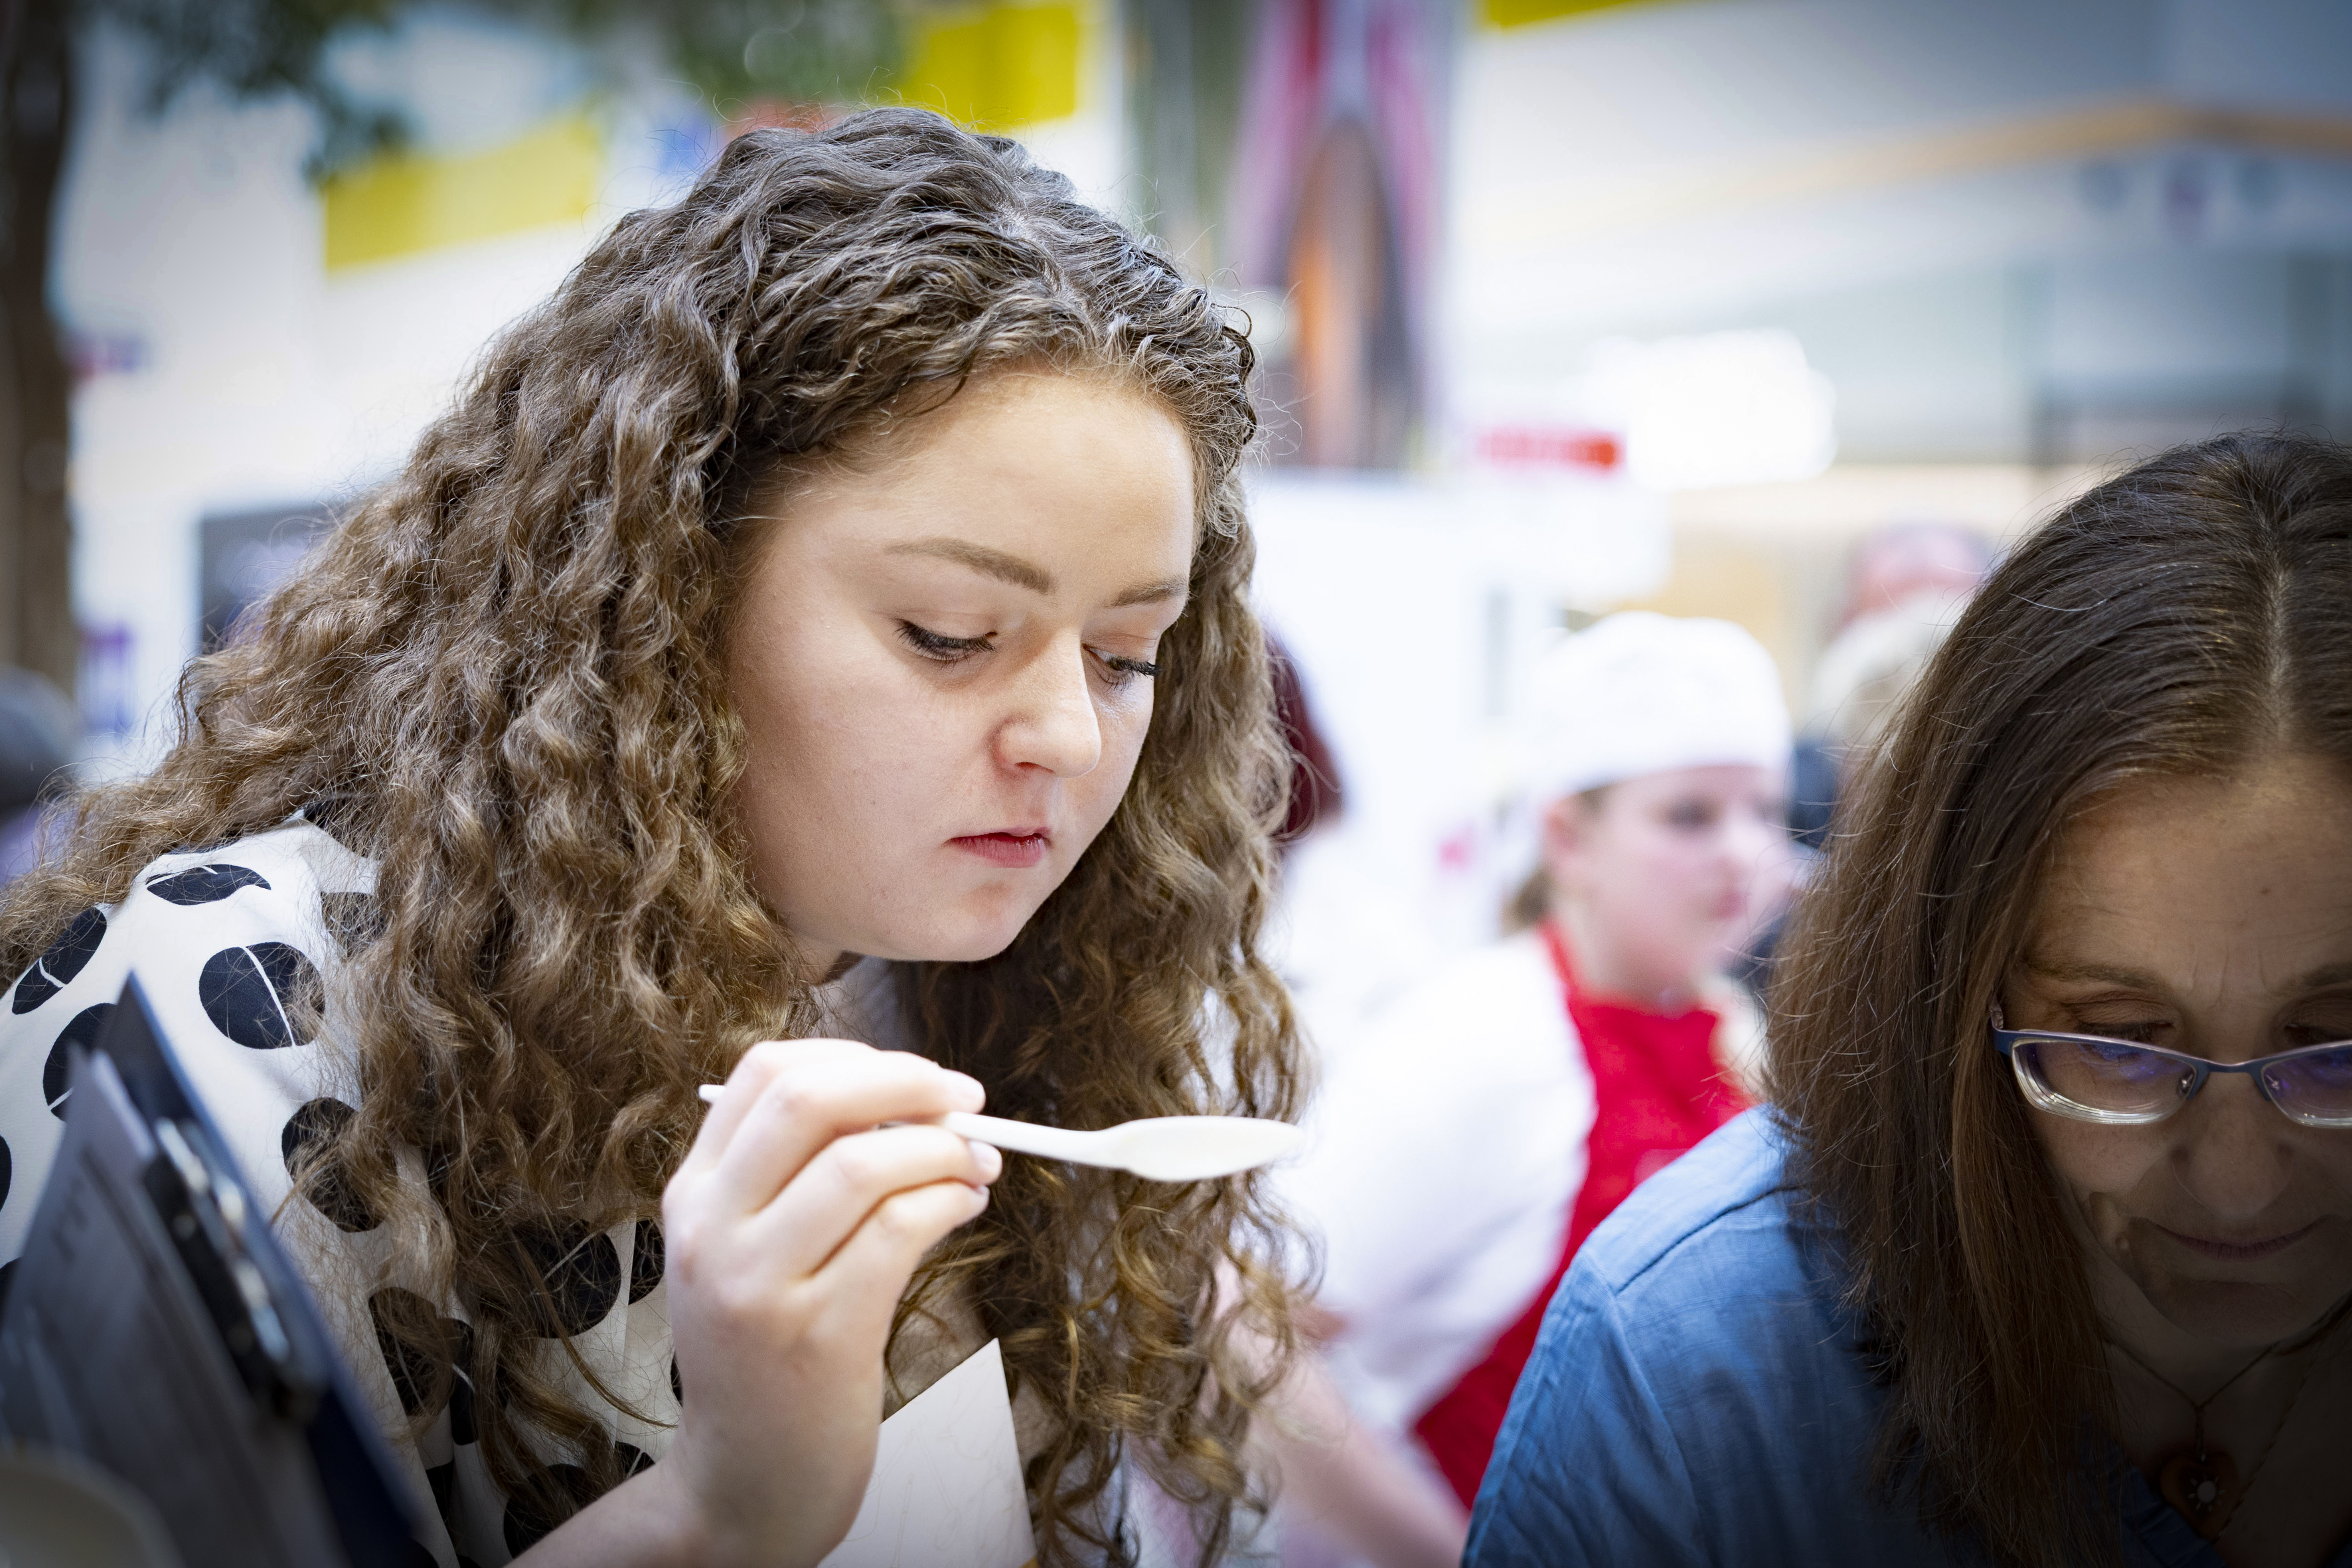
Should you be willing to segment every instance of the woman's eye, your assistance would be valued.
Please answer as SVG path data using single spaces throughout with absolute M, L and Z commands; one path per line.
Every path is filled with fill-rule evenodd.
M 1097 654 L 1112 686 L 1123 686 L 1137 679 L 1154 679 L 1160 672 L 1158 662 L 1102 654 Z
M 901 620 L 898 624 L 898 633 L 902 641 L 922 657 L 944 663 L 952 663 L 992 647 L 992 638 L 987 636 L 973 637 L 953 637 L 932 632 L 911 622 Z
M 2166 1026 L 2162 1021 L 2121 1021 L 2085 1023 L 2078 1026 L 2079 1031 L 2104 1038 L 2140 1045 L 2154 1045 Z
M 1706 803 L 1696 801 L 1682 801 L 1669 806 L 1665 819 L 1672 827 L 1688 831 L 1699 831 L 1713 826 L 1717 817 L 1717 812 Z
M 2352 1011 L 2339 1002 L 2291 1021 L 2284 1030 L 2285 1048 L 2296 1048 L 2309 1045 L 2328 1044 L 2352 1039 Z

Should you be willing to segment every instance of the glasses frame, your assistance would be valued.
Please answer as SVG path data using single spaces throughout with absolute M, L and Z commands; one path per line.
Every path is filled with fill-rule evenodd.
M 2009 1060 L 2025 1098 L 2032 1107 L 2057 1116 L 2105 1125 L 2148 1126 L 2166 1121 L 2196 1098 L 2214 1073 L 2250 1074 L 2259 1093 L 2283 1115 L 2300 1125 L 2325 1130 L 2352 1130 L 2352 1112 L 2339 1118 L 2301 1115 L 2279 1102 L 2263 1076 L 2263 1069 L 2277 1064 L 2323 1053 L 2352 1049 L 2352 1039 L 2323 1042 L 2238 1063 L 2221 1063 L 2190 1054 L 2112 1037 L 2048 1030 L 2008 1029 L 1998 1002 L 1991 1008 L 1990 1029 L 1993 1047 Z M 2149 1112 L 2112 1111 L 2084 1105 L 2062 1096 L 2036 1077 L 2016 1047 L 2039 1041 L 2126 1047 L 2183 1065 L 2193 1073 L 2186 1092 L 2167 1108 Z

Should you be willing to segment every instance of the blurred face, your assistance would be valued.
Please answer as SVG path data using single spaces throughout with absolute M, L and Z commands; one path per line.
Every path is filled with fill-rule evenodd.
M 1104 827 L 1129 784 L 1150 722 L 1158 644 L 1184 607 L 1193 531 L 1192 464 L 1183 430 L 1157 403 L 1104 383 L 1050 374 L 1006 373 L 971 385 L 922 422 L 913 446 L 856 471 L 829 471 L 791 485 L 753 561 L 728 649 L 729 683 L 746 730 L 749 758 L 737 802 L 751 833 L 755 882 L 816 965 L 850 952 L 908 960 L 971 961 L 1002 952 Z
M 2157 781 L 2123 792 L 2069 830 L 2039 901 L 2032 937 L 2002 996 L 2011 1026 L 2115 1037 L 2231 1062 L 2352 1036 L 2352 784 L 2325 763 L 2293 755 L 2272 758 L 2227 781 Z M 2246 1075 L 2218 1075 L 2168 1120 L 2147 1126 L 2104 1126 L 2037 1111 L 2032 1116 L 2112 1313 L 2153 1310 L 2179 1329 L 2215 1345 L 2256 1350 L 2310 1325 L 2352 1288 L 2352 1131 L 2305 1128 L 2271 1107 Z
M 1598 984 L 1652 995 L 1686 987 L 1718 968 L 1755 933 L 1765 906 L 1785 890 L 1790 850 L 1785 826 L 1785 785 L 1781 774 L 1749 763 L 1674 770 L 1620 782 L 1601 792 L 1597 803 L 1579 795 L 1556 802 L 1545 817 L 1546 868 L 1557 897 L 1575 912 L 1580 960 Z

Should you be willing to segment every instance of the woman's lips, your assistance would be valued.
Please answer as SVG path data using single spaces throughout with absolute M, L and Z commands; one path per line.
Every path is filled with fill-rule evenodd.
M 1051 839 L 1044 828 L 1013 830 L 955 837 L 949 842 L 995 865 L 1011 868 L 1026 868 L 1037 865 L 1045 858 Z
M 2315 1221 L 2292 1232 L 2259 1240 L 2238 1242 L 2194 1237 L 2159 1226 L 2168 1237 L 2192 1251 L 2217 1261 L 2238 1262 L 2252 1261 L 2273 1256 L 2301 1240 L 2317 1227 L 2318 1222 Z

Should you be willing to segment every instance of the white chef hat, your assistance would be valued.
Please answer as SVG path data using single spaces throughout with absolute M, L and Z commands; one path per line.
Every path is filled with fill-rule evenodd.
M 1779 773 L 1790 767 L 1792 728 L 1776 665 L 1768 652 L 1748 631 L 1727 621 L 1632 611 L 1614 614 L 1566 638 L 1544 656 L 1531 672 L 1523 743 L 1528 791 L 1541 802 L 1642 775 L 1696 766 L 1752 763 Z

